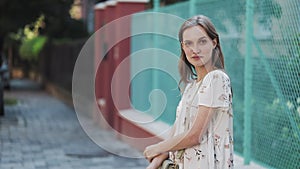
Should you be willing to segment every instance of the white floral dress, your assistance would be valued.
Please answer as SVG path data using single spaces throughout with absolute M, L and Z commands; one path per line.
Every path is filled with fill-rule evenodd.
M 174 160 L 179 165 L 181 169 L 233 169 L 233 125 L 232 102 L 232 97 L 230 80 L 226 73 L 220 70 L 215 70 L 208 73 L 201 82 L 194 81 L 188 84 L 187 85 L 177 108 L 175 127 L 175 131 L 174 135 L 177 135 L 187 130 L 196 121 L 194 121 L 198 112 L 199 105 L 210 107 L 212 107 L 215 112 L 210 122 L 209 122 L 207 130 L 201 139 L 201 143 L 190 148 L 185 149 L 183 156 L 179 159 L 177 154 L 179 152 L 170 153 L 170 158 Z

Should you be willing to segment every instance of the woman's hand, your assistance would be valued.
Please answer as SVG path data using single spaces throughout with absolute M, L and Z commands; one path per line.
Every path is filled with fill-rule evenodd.
M 158 147 L 157 144 L 153 144 L 155 145 L 151 145 L 147 147 L 146 147 L 143 154 L 148 161 L 151 162 L 153 158 L 161 154 L 162 153 L 158 151 Z
M 156 157 L 155 157 L 147 167 L 146 169 L 155 169 L 159 168 L 162 162 Z
M 155 157 L 153 159 L 146 169 L 158 169 L 156 168 L 160 167 L 164 160 L 168 158 L 168 153 L 164 153 L 166 154 L 162 154 Z

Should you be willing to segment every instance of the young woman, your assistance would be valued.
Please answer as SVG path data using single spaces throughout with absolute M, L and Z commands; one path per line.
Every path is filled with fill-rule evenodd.
M 202 15 L 198 15 L 187 20 L 181 27 L 179 33 L 179 38 L 181 45 L 181 54 L 179 66 L 179 70 L 181 77 L 180 84 L 184 85 L 181 101 L 179 103 L 176 114 L 176 120 L 173 126 L 173 136 L 157 144 L 146 147 L 144 155 L 150 163 L 147 169 L 155 169 L 159 167 L 165 159 L 169 158 L 182 169 L 233 169 L 233 149 L 232 96 L 230 80 L 224 69 L 224 59 L 219 40 L 219 37 L 210 19 Z

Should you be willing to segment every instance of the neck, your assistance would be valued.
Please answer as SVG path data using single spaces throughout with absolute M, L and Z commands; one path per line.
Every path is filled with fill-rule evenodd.
M 213 66 L 198 66 L 200 67 L 195 67 L 195 68 L 197 75 L 197 79 L 196 81 L 198 82 L 202 80 L 207 73 L 215 69 L 214 68 Z

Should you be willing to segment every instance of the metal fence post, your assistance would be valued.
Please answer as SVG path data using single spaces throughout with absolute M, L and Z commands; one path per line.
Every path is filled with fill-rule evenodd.
M 154 56 L 153 59 L 154 65 L 157 66 L 159 62 L 156 55 L 157 55 L 156 49 L 158 46 L 158 38 L 156 33 L 158 30 L 158 25 L 159 27 L 157 15 L 155 14 L 154 13 L 154 18 L 153 27 L 154 31 L 153 38 L 153 44 L 154 48 L 153 55 Z M 159 83 L 158 78 L 159 80 L 159 75 L 157 71 L 155 70 L 153 70 L 152 73 L 152 86 L 154 89 L 158 89 L 159 87 Z M 158 109 L 158 105 L 156 105 L 160 103 L 156 102 L 160 99 L 158 97 L 156 94 L 152 97 L 154 97 L 154 103 L 150 106 L 153 106 L 153 113 L 152 113 L 155 117 L 160 113 Z M 153 11 L 158 13 L 160 5 L 160 1 L 158 0 L 153 0 Z
M 246 54 L 245 61 L 244 82 L 245 89 L 244 98 L 244 142 L 243 146 L 244 164 L 248 165 L 250 162 L 251 158 L 251 154 L 252 126 L 251 127 L 252 120 L 252 79 L 253 81 L 252 74 L 252 52 L 253 38 L 252 40 L 253 32 L 253 11 L 254 5 L 253 0 L 247 0 L 246 3 Z
M 189 3 L 189 13 L 190 17 L 194 15 L 195 15 L 196 11 L 196 0 L 190 0 Z

